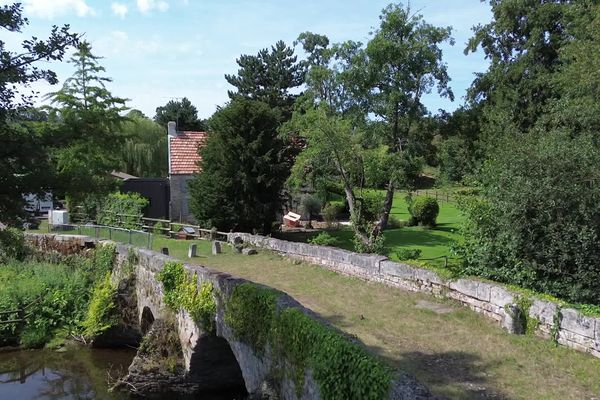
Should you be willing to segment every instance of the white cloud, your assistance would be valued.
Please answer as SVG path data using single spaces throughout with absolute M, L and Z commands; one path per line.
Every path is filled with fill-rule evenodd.
M 121 18 L 125 17 L 128 11 L 128 6 L 122 3 L 114 2 L 111 4 L 111 8 L 113 12 L 113 13 Z
M 79 17 L 84 17 L 90 15 L 95 15 L 95 11 L 87 4 L 85 0 L 23 0 L 25 13 L 37 17 L 47 19 L 53 19 L 54 17 L 64 15 L 73 12 Z
M 130 51 L 129 46 L 129 38 L 126 32 L 116 30 L 118 31 L 111 31 L 106 35 L 97 40 L 92 43 L 94 48 L 98 55 L 105 56 L 109 55 L 114 56 L 121 56 L 126 54 Z
M 137 7 L 140 12 L 145 14 L 155 9 L 161 12 L 165 12 L 169 9 L 169 5 L 166 1 L 160 0 L 159 1 L 153 0 L 137 0 Z
M 140 40 L 136 42 L 135 46 L 136 50 L 140 51 L 141 53 L 152 54 L 156 54 L 161 51 L 162 47 L 161 43 L 157 40 L 153 39 L 149 40 Z

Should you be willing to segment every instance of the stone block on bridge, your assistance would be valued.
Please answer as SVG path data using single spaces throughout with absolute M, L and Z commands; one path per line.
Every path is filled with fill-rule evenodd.
M 191 258 L 196 257 L 197 253 L 197 244 L 193 243 L 195 244 L 190 244 L 188 250 L 188 258 Z

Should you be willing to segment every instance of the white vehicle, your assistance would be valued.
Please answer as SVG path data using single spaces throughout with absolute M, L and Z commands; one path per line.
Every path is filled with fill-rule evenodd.
M 38 196 L 34 194 L 28 194 L 23 196 L 26 201 L 25 210 L 36 214 L 40 214 L 47 213 L 48 211 L 53 209 L 53 202 L 51 193 L 47 193 L 43 196 Z

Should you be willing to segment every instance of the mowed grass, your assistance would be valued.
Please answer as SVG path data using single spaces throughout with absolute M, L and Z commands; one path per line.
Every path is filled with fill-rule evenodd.
M 437 221 L 437 226 L 431 229 L 419 226 L 389 229 L 384 232 L 385 238 L 385 245 L 387 249 L 389 259 L 398 260 L 397 253 L 399 249 L 421 249 L 421 259 L 427 259 L 427 263 L 439 266 L 444 265 L 445 260 L 439 257 L 446 256 L 452 257 L 451 250 L 452 244 L 460 238 L 459 228 L 464 218 L 454 203 L 439 201 L 440 211 Z M 410 216 L 405 198 L 405 192 L 395 193 L 391 215 L 401 221 L 408 221 Z M 328 232 L 338 240 L 338 247 L 353 251 L 353 234 L 351 228 Z
M 442 300 L 428 295 L 408 292 L 340 275 L 316 266 L 298 262 L 261 249 L 258 255 L 248 256 L 237 254 L 228 246 L 223 246 L 223 254 L 212 256 L 210 242 L 175 240 L 155 236 L 152 247 L 156 250 L 167 246 L 171 255 L 183 261 L 202 265 L 279 289 L 287 293 L 340 329 L 360 339 L 369 350 L 397 369 L 413 374 L 436 394 L 462 400 L 485 399 L 600 399 L 600 359 L 567 348 L 554 346 L 551 342 L 530 336 L 510 335 L 488 319 L 448 300 Z M 193 243 L 198 244 L 198 256 L 190 260 L 187 256 L 188 246 Z

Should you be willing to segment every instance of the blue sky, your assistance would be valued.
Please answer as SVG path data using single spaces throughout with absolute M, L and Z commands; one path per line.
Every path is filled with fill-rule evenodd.
M 224 80 L 224 74 L 237 72 L 236 58 L 243 54 L 254 54 L 281 39 L 290 44 L 303 30 L 327 35 L 333 43 L 350 40 L 368 42 L 370 30 L 378 24 L 378 15 L 390 1 L 368 0 L 278 0 L 119 0 L 115 1 L 85 0 L 21 0 L 30 23 L 21 34 L 0 32 L 9 49 L 17 50 L 21 40 L 32 35 L 46 37 L 52 25 L 71 24 L 72 31 L 85 34 L 84 38 L 92 43 L 94 53 L 104 57 L 102 64 L 113 81 L 109 86 L 113 95 L 130 99 L 128 106 L 142 111 L 152 118 L 156 108 L 172 99 L 188 97 L 198 109 L 200 117 L 209 117 L 217 106 L 227 102 L 227 90 L 232 88 Z M 465 91 L 473 79 L 473 74 L 488 68 L 481 52 L 464 56 L 463 51 L 474 25 L 491 20 L 490 6 L 477 0 L 411 0 L 412 10 L 419 10 L 427 22 L 439 26 L 452 26 L 455 46 L 444 46 L 444 59 L 448 66 L 456 99 L 453 103 L 445 99 L 440 99 L 435 92 L 425 97 L 424 102 L 431 112 L 435 112 L 440 108 L 450 111 L 462 104 Z M 74 72 L 71 65 L 64 63 L 50 65 L 63 81 Z M 36 84 L 34 88 L 43 94 L 57 89 L 46 84 Z M 0 5 L 11 2 L 0 0 Z

